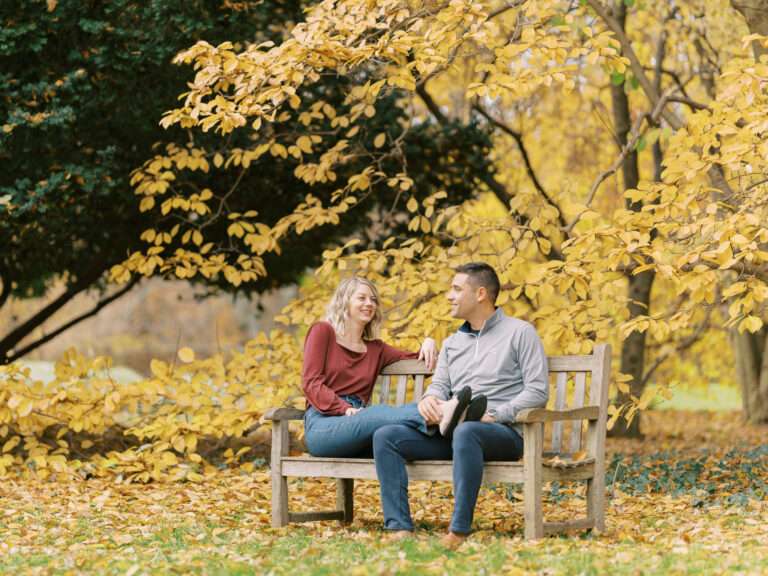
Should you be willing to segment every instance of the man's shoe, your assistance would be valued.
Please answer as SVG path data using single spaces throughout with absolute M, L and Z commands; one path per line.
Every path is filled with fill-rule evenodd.
M 467 540 L 468 536 L 467 534 L 462 534 L 453 532 L 450 532 L 441 538 L 440 543 L 443 547 L 450 550 L 454 550 L 458 548 L 461 544 Z
M 413 531 L 403 530 L 389 530 L 385 531 L 388 532 L 386 540 L 391 542 L 395 542 L 404 540 L 413 537 L 414 535 Z
M 467 407 L 471 404 L 471 389 L 468 387 L 464 387 L 451 399 L 442 404 L 442 410 L 443 414 L 439 425 L 439 429 L 442 436 L 450 438 L 454 430 L 464 419 Z
M 480 421 L 486 412 L 487 406 L 487 399 L 485 395 L 480 394 L 472 399 L 466 411 L 464 421 Z

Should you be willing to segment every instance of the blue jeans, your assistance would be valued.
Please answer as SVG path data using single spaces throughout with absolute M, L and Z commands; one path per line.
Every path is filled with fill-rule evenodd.
M 417 429 L 429 435 L 426 423 L 418 411 L 416 403 L 399 406 L 377 405 L 364 408 L 353 416 L 334 416 L 324 415 L 313 407 L 309 407 L 304 416 L 305 430 L 305 443 L 310 455 L 324 457 L 372 457 L 372 439 L 375 432 L 384 425 L 400 424 L 410 429 Z M 345 396 L 344 399 L 354 407 L 359 408 L 363 407 L 362 401 L 355 396 Z
M 439 436 L 430 437 L 411 427 L 399 425 L 386 426 L 375 432 L 373 439 L 373 449 L 383 508 L 385 529 L 410 531 L 414 529 L 408 502 L 408 482 L 406 462 L 414 460 L 453 460 L 454 509 L 450 525 L 451 532 L 466 534 L 471 531 L 474 510 L 482 480 L 484 461 L 505 461 L 518 460 L 523 454 L 523 439 L 513 428 L 499 423 L 464 422 L 454 430 L 452 441 Z

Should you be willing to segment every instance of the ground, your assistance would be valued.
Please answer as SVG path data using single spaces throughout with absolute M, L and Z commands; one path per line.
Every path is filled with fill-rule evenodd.
M 74 481 L 37 481 L 5 479 L 0 486 L 0 573 L 174 574 L 179 573 L 232 574 L 480 574 L 484 573 L 601 574 L 759 574 L 768 572 L 768 534 L 766 492 L 768 485 L 768 428 L 743 425 L 737 412 L 690 412 L 660 411 L 645 414 L 646 437 L 643 441 L 609 440 L 609 499 L 606 531 L 601 534 L 577 534 L 534 542 L 522 541 L 522 508 L 518 486 L 490 486 L 483 488 L 476 516 L 477 532 L 454 553 L 440 548 L 439 539 L 446 529 L 451 507 L 450 484 L 415 482 L 410 503 L 419 529 L 414 539 L 401 543 L 387 542 L 382 530 L 377 483 L 360 481 L 355 488 L 356 520 L 347 528 L 328 522 L 274 529 L 269 527 L 270 495 L 268 470 L 261 468 L 254 473 L 223 471 L 203 483 L 126 485 L 104 480 Z M 331 481 L 296 481 L 291 483 L 291 509 L 327 509 L 333 505 L 334 490 Z M 552 519 L 573 517 L 584 505 L 578 488 L 554 485 L 544 512 Z

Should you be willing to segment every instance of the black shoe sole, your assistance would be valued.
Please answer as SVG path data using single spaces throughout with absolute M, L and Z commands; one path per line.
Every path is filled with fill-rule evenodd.
M 487 398 L 481 394 L 471 400 L 466 412 L 465 421 L 477 421 L 481 420 L 485 413 L 487 408 Z

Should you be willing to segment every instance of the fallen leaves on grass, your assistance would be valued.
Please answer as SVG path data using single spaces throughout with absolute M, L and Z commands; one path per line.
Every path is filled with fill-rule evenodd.
M 0 486 L 0 572 L 77 572 L 133 574 L 180 572 L 225 573 L 422 573 L 426 574 L 525 573 L 671 573 L 687 571 L 761 573 L 768 565 L 768 526 L 764 521 L 768 506 L 762 498 L 729 499 L 724 496 L 744 479 L 752 478 L 756 484 L 766 481 L 765 452 L 759 428 L 732 426 L 739 415 L 715 418 L 686 415 L 691 438 L 707 437 L 709 426 L 723 430 L 721 441 L 709 443 L 703 461 L 700 442 L 675 436 L 677 418 L 659 419 L 659 429 L 640 442 L 610 441 L 609 460 L 629 461 L 637 454 L 639 465 L 609 487 L 606 532 L 529 542 L 522 540 L 523 512 L 518 486 L 490 485 L 482 489 L 475 514 L 476 533 L 456 552 L 447 552 L 437 544 L 448 525 L 454 500 L 450 483 L 414 482 L 409 503 L 418 529 L 414 540 L 399 544 L 387 542 L 381 530 L 382 519 L 377 482 L 360 480 L 355 487 L 355 521 L 349 526 L 328 522 L 270 528 L 271 495 L 268 470 L 223 470 L 206 476 L 203 483 L 120 484 L 109 478 L 55 481 L 32 478 L 7 478 Z M 292 479 L 289 484 L 291 510 L 326 510 L 335 507 L 334 481 Z M 631 479 L 646 466 L 650 477 L 663 471 L 665 462 L 673 472 L 694 464 L 703 470 L 688 489 L 675 493 L 660 484 L 644 490 L 631 490 Z M 550 486 L 544 507 L 547 520 L 567 520 L 584 514 L 583 490 L 577 486 Z M 716 490 L 702 501 L 698 491 L 710 482 Z M 655 442 L 653 454 L 644 454 L 648 441 Z M 720 460 L 728 464 L 716 469 L 712 464 Z M 752 445 L 740 443 L 740 439 L 759 441 Z M 656 456 L 663 447 L 668 459 Z M 752 465 L 749 475 L 742 466 Z

